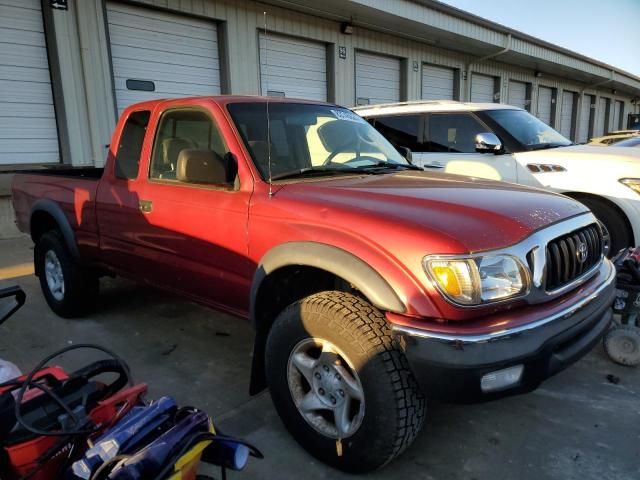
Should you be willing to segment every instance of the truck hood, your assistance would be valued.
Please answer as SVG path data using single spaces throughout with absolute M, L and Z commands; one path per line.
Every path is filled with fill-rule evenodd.
M 576 145 L 571 146 L 517 153 L 516 156 L 525 159 L 529 162 L 544 163 L 549 163 L 553 161 L 570 161 L 574 160 L 585 161 L 599 161 L 606 162 L 609 166 L 614 162 L 632 162 L 640 165 L 640 149 L 626 147 L 604 146 Z
M 401 228 L 440 237 L 448 242 L 452 250 L 461 248 L 470 252 L 502 248 L 516 243 L 540 228 L 588 211 L 583 205 L 569 198 L 543 190 L 506 183 L 461 176 L 412 171 L 405 171 L 393 174 L 375 175 L 298 182 L 285 185 L 275 196 L 289 198 L 294 206 L 298 202 L 314 204 L 325 223 L 331 222 L 332 226 L 347 231 L 357 228 L 353 223 L 363 219 L 372 224 L 379 220 L 381 228 Z M 307 217 L 305 221 L 314 221 Z

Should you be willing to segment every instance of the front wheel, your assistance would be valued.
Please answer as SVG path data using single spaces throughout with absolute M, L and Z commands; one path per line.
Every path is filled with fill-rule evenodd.
M 604 228 L 605 238 L 608 234 L 609 248 L 607 254 L 608 258 L 614 256 L 622 249 L 633 246 L 633 235 L 623 215 L 605 201 L 598 198 L 588 198 L 579 200 L 590 209 L 599 221 L 603 224 Z
M 65 318 L 77 317 L 87 313 L 94 306 L 98 292 L 98 276 L 82 267 L 71 255 L 60 233 L 55 229 L 42 235 L 37 242 L 34 254 L 34 261 L 43 294 L 50 308 L 58 315 Z
M 395 348 L 389 327 L 383 315 L 371 305 L 356 296 L 341 292 L 321 292 L 293 304 L 278 316 L 269 334 L 266 353 L 266 374 L 275 407 L 288 430 L 305 449 L 323 462 L 347 472 L 362 473 L 380 468 L 395 458 L 411 444 L 420 430 L 425 417 L 425 400 L 402 352 Z

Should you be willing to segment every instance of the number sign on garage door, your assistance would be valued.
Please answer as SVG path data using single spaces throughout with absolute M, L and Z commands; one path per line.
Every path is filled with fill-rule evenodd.
M 433 100 L 453 100 L 457 98 L 455 90 L 455 69 L 424 64 L 422 74 L 422 99 Z
M 530 101 L 527 97 L 527 83 L 515 81 L 510 79 L 509 83 L 508 100 L 508 104 L 524 109 L 528 110 L 530 105 Z
M 554 93 L 552 88 L 540 86 L 538 89 L 537 110 L 537 114 L 538 118 L 548 125 L 552 125 L 553 113 L 554 102 L 553 101 L 554 97 Z
M 283 96 L 323 101 L 327 101 L 327 69 L 326 48 L 324 44 L 295 38 L 270 34 L 266 36 L 260 32 L 260 60 L 261 90 L 263 95 Z
M 356 91 L 356 101 L 357 105 L 370 104 L 390 103 L 400 101 L 401 97 L 400 88 L 401 81 L 400 66 L 400 59 L 362 52 L 356 52 L 355 59 Z
M 572 131 L 574 123 L 574 107 L 576 95 L 575 92 L 563 91 L 562 96 L 560 123 L 560 133 L 566 137 L 571 139 L 573 138 Z
M 220 94 L 221 82 L 217 28 L 215 23 L 181 15 L 122 4 L 108 2 L 107 13 L 116 98 L 119 112 L 132 103 L 159 98 Z
M 0 0 L 0 165 L 38 163 L 51 163 L 59 161 L 59 153 L 57 131 L 40 0 Z
M 471 101 L 474 102 L 493 103 L 497 100 L 495 99 L 496 87 L 496 79 L 495 77 L 472 73 L 471 94 Z

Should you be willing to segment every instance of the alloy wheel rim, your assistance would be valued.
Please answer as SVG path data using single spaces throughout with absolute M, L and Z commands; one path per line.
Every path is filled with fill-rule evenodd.
M 49 291 L 58 302 L 64 300 L 65 290 L 64 276 L 60 262 L 56 254 L 53 250 L 46 251 L 44 265 L 45 277 Z
M 329 438 L 342 439 L 352 436 L 361 426 L 365 411 L 364 391 L 357 373 L 344 354 L 333 343 L 317 338 L 309 338 L 298 343 L 291 352 L 288 363 L 287 377 L 290 392 L 293 400 L 300 414 L 316 431 Z

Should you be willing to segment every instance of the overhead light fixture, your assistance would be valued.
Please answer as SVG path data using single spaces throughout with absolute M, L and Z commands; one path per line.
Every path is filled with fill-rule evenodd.
M 613 95 L 617 95 L 617 91 L 616 89 L 612 89 L 612 93 Z
M 538 71 L 535 71 L 534 74 L 535 77 L 538 78 L 542 77 L 543 76 L 542 72 Z
M 351 23 L 347 22 L 343 22 L 341 25 L 341 33 L 348 35 L 351 35 L 353 32 L 353 26 Z

